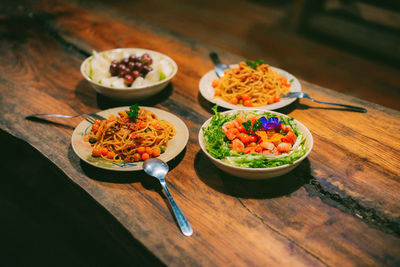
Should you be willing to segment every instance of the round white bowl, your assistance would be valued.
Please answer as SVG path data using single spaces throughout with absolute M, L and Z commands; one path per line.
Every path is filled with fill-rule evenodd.
M 203 134 L 203 128 L 209 125 L 211 118 L 203 124 L 199 132 L 199 142 L 200 146 L 203 151 L 212 162 L 220 169 L 232 175 L 248 179 L 263 179 L 275 177 L 280 176 L 286 174 L 291 171 L 301 163 L 308 155 L 312 149 L 313 145 L 313 138 L 311 133 L 303 124 L 296 120 L 293 120 L 299 131 L 303 134 L 306 139 L 305 144 L 308 148 L 307 152 L 300 158 L 291 164 L 287 164 L 275 167 L 265 168 L 254 168 L 240 167 L 228 164 L 219 159 L 217 159 L 212 156 L 207 152 Z M 257 111 L 261 113 L 267 112 L 281 116 L 290 117 L 286 115 L 281 113 L 259 109 L 242 109 L 238 110 L 233 110 L 222 112 L 220 114 L 234 114 L 242 111 L 245 112 L 253 111 Z
M 103 85 L 91 79 L 86 72 L 86 64 L 91 60 L 93 56 L 91 56 L 84 60 L 82 64 L 80 69 L 83 76 L 91 85 L 95 90 L 95 91 L 99 93 L 115 99 L 124 100 L 138 100 L 142 99 L 147 98 L 163 90 L 174 76 L 177 74 L 178 67 L 174 60 L 167 56 L 161 53 L 151 50 L 139 48 L 118 48 L 100 52 L 98 53 L 107 52 L 121 52 L 125 51 L 131 54 L 140 54 L 147 53 L 151 56 L 156 55 L 168 61 L 173 67 L 173 72 L 167 77 L 163 80 L 149 85 L 139 86 L 135 88 L 117 87 L 112 87 Z

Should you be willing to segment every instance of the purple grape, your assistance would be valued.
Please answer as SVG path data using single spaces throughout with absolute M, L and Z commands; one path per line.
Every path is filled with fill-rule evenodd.
M 126 66 L 123 64 L 119 64 L 118 67 L 118 71 L 122 71 L 126 70 Z
M 135 69 L 137 70 L 141 70 L 143 66 L 144 65 L 140 62 L 136 62 L 135 65 Z
M 125 70 L 120 70 L 118 73 L 118 77 L 122 78 L 123 77 L 127 74 L 127 71 Z
M 132 73 L 132 75 L 135 79 L 136 78 L 140 76 L 140 72 L 136 70 L 135 69 Z
M 129 62 L 135 62 L 135 57 L 136 59 L 135 55 L 130 55 L 128 59 L 129 59 Z
M 133 75 L 127 74 L 124 76 L 124 83 L 128 86 L 129 86 L 133 83 L 134 79 L 132 76 Z
M 122 58 L 122 63 L 126 66 L 128 66 L 129 60 L 128 58 L 124 58 L 123 60 Z
M 118 73 L 118 68 L 116 63 L 111 63 L 109 71 L 112 76 L 116 76 Z
M 131 61 L 128 63 L 128 67 L 131 71 L 134 70 L 135 66 L 135 63 Z

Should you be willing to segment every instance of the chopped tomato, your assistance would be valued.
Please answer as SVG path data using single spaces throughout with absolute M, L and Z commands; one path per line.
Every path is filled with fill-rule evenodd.
M 274 98 L 274 102 L 279 102 L 280 100 L 280 95 L 275 95 Z
M 238 139 L 237 138 L 233 140 L 232 143 L 232 150 L 238 152 L 242 152 L 244 148 L 244 144 Z
M 238 136 L 239 139 L 245 144 L 250 142 L 250 136 L 244 133 L 240 133 Z
M 257 137 L 253 135 L 252 134 L 249 138 L 249 142 L 257 142 Z
M 99 157 L 101 154 L 101 149 L 99 148 L 94 148 L 92 151 L 92 156 L 97 157 Z
M 215 88 L 218 86 L 219 82 L 219 80 L 214 80 L 212 83 L 212 87 Z
M 245 101 L 250 99 L 250 95 L 248 94 L 243 94 L 242 96 L 241 94 L 241 98 L 244 102 Z
M 228 139 L 232 140 L 239 134 L 239 130 L 236 128 L 229 128 L 231 129 L 227 129 L 227 131 L 225 133 Z
M 269 97 L 267 100 L 268 104 L 273 104 L 274 102 L 274 98 L 273 97 Z
M 143 160 L 146 160 L 150 158 L 150 155 L 147 153 L 143 153 L 141 156 Z
M 146 147 L 145 150 L 147 154 L 152 155 L 153 152 L 151 147 Z
M 96 124 L 100 125 L 101 124 L 101 120 L 96 120 L 95 119 L 94 124 Z
M 281 140 L 284 142 L 289 143 L 293 145 L 296 141 L 297 138 L 293 131 L 290 130 Z
M 108 160 L 109 159 L 113 159 L 114 158 L 116 154 L 114 152 L 110 151 L 107 155 Z
M 249 107 L 253 106 L 252 100 L 250 99 L 246 100 L 245 100 L 243 104 L 244 106 L 248 106 Z
M 238 132 L 245 132 L 246 131 L 244 126 L 242 125 L 240 125 L 236 128 L 240 131 Z
M 236 117 L 236 119 L 240 124 L 247 121 L 247 120 L 244 115 L 245 114 L 241 113 Z
M 256 147 L 255 146 L 249 147 L 251 146 L 244 148 L 243 152 L 246 154 L 253 153 L 255 153 L 255 149 Z
M 249 114 L 248 116 L 248 120 L 250 120 L 253 125 L 257 120 L 257 117 L 253 114 Z
M 263 149 L 260 145 L 256 145 L 258 146 L 255 146 L 255 152 L 257 153 L 261 153 Z
M 230 100 L 230 103 L 235 105 L 238 104 L 238 98 L 234 97 Z
M 91 128 L 92 131 L 97 131 L 99 128 L 99 124 L 93 124 Z
M 135 153 L 133 156 L 134 161 L 140 161 L 141 159 L 141 155 L 139 153 Z
M 108 149 L 104 147 L 104 148 L 101 149 L 101 153 L 104 157 L 105 156 L 108 154 Z
M 145 153 L 146 149 L 145 147 L 138 147 L 137 150 L 137 152 L 141 154 Z
M 154 147 L 153 150 L 153 156 L 156 157 L 160 156 L 161 152 L 161 149 L 158 147 Z

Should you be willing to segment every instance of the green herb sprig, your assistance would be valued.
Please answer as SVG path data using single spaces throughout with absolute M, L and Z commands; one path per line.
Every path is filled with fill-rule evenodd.
M 134 104 L 129 107 L 129 111 L 126 111 L 126 112 L 131 120 L 135 120 L 138 115 L 139 110 L 140 108 L 138 104 Z
M 250 67 L 254 69 L 255 69 L 260 65 L 264 63 L 264 60 L 260 59 L 259 60 L 251 61 L 247 60 L 249 61 L 246 61 L 246 64 Z

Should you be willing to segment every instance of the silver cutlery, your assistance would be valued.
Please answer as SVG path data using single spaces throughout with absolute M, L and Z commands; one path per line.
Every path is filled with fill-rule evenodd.
M 161 160 L 156 158 L 152 158 L 144 161 L 143 166 L 145 172 L 149 175 L 156 178 L 160 181 L 162 187 L 171 205 L 173 211 L 177 220 L 179 226 L 182 232 L 186 236 L 190 236 L 194 233 L 189 223 L 184 215 L 178 206 L 170 193 L 168 189 L 165 181 L 165 177 L 168 172 L 169 168 L 167 164 Z
M 287 94 L 282 97 L 295 98 L 305 98 L 317 103 L 324 104 L 339 106 L 354 110 L 355 111 L 365 113 L 367 112 L 367 109 L 361 107 L 343 104 L 335 103 L 320 101 L 313 99 L 308 93 L 302 92 L 291 92 Z
M 71 115 L 53 114 L 34 114 L 27 116 L 26 115 L 26 119 L 38 118 L 45 117 L 53 117 L 62 118 L 66 118 L 70 119 L 71 118 L 75 118 L 81 116 L 87 116 L 86 120 L 93 124 L 95 119 L 102 120 L 106 120 L 106 118 L 102 117 L 102 116 L 95 113 L 85 113 L 83 114 L 75 115 Z
M 225 64 L 224 63 L 223 65 L 218 56 L 219 55 L 214 52 L 211 52 L 209 55 L 215 66 L 215 70 L 216 74 L 218 77 L 222 77 L 224 76 L 224 72 L 225 70 L 230 68 L 229 65 Z

